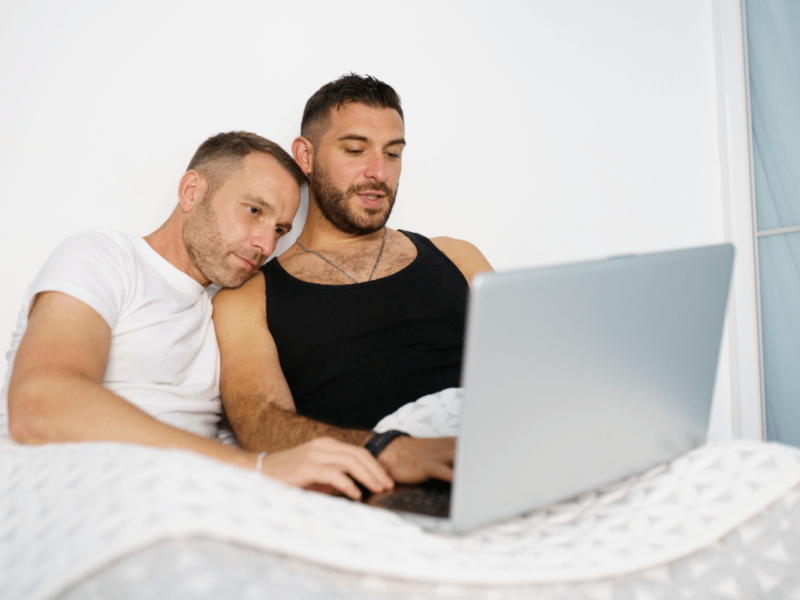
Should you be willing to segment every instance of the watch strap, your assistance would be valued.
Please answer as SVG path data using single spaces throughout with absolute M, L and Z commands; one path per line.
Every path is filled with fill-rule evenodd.
M 385 432 L 376 434 L 363 446 L 377 459 L 381 452 L 396 438 L 402 436 L 408 436 L 408 434 L 398 430 L 390 430 Z

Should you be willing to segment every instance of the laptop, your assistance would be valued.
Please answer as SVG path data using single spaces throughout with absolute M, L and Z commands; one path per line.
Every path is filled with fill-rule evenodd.
M 403 510 L 402 495 L 429 496 L 432 515 L 450 514 L 446 520 L 421 520 L 424 527 L 461 533 L 568 498 L 672 460 L 704 442 L 708 426 L 734 253 L 730 244 L 499 273 L 482 273 L 473 280 L 468 312 L 462 381 L 464 396 L 461 430 L 457 441 L 454 477 L 449 494 L 441 482 L 431 482 L 433 490 L 399 489 L 370 498 L 367 503 Z

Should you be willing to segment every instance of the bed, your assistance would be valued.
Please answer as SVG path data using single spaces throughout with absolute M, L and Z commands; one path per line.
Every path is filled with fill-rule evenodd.
M 187 452 L 110 443 L 92 443 L 0 448 L 0 598 L 19 600 L 126 598 L 344 598 L 369 599 L 453 598 L 500 599 L 790 598 L 800 596 L 800 451 L 786 446 L 739 440 L 708 444 L 650 471 L 508 521 L 459 536 L 429 532 L 399 514 L 300 489 Z M 441 412 L 416 408 L 415 422 L 442 431 L 453 425 Z

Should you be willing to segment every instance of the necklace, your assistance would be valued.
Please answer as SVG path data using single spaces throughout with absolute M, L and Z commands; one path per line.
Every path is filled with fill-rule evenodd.
M 362 283 L 360 281 L 345 270 L 331 261 L 321 254 L 313 250 L 308 249 L 302 244 L 298 238 L 296 241 L 300 248 L 306 252 L 314 254 L 323 260 L 327 263 L 341 272 L 356 283 Z M 384 251 L 388 232 L 388 227 L 384 226 L 384 234 L 380 251 L 368 281 L 372 280 L 376 272 Z

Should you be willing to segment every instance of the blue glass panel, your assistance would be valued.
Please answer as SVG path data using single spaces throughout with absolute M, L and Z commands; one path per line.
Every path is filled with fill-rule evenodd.
M 753 142 L 756 207 L 758 229 L 763 230 L 800 225 L 800 3 L 795 0 L 746 0 L 747 33 Z
M 760 269 L 763 349 L 767 439 L 800 447 L 800 233 L 766 236 L 759 239 L 759 263 Z

